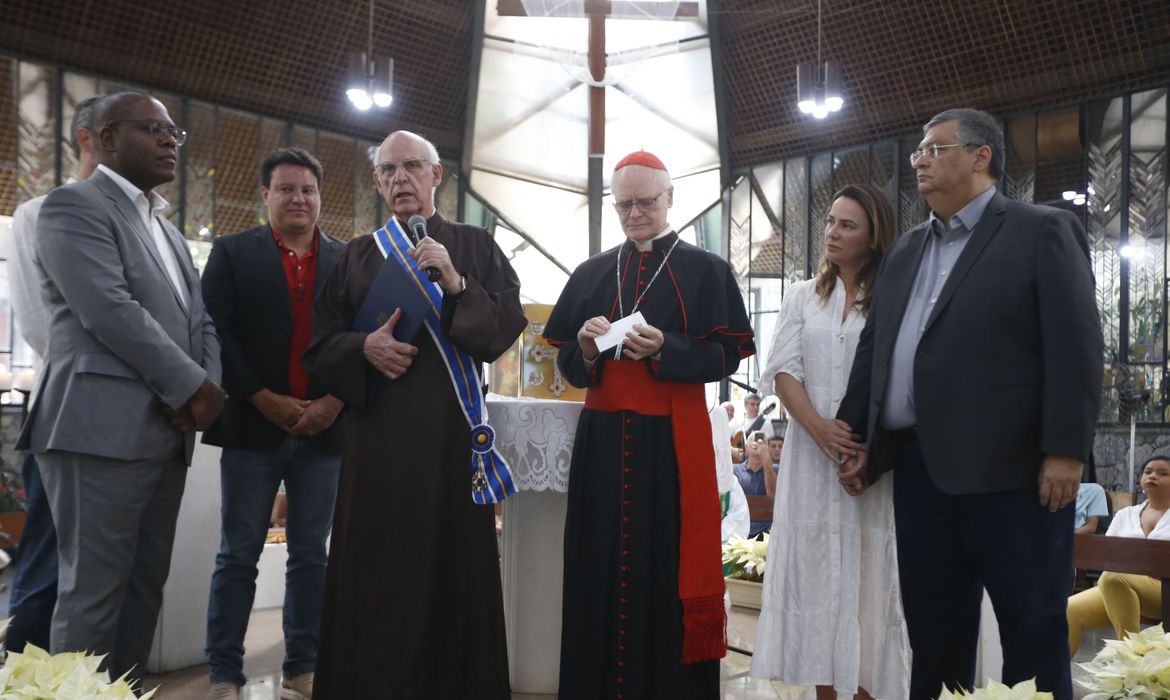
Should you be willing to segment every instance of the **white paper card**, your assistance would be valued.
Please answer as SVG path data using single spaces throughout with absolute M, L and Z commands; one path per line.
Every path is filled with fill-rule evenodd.
M 614 347 L 620 342 L 624 341 L 626 334 L 632 331 L 635 324 L 647 324 L 643 315 L 640 311 L 611 323 L 610 329 L 604 334 L 595 339 L 598 350 L 602 352 Z

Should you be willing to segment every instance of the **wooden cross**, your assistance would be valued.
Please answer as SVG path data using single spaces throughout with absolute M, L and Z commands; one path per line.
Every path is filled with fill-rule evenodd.
M 605 150 L 605 89 L 599 86 L 589 86 L 589 176 L 588 195 L 590 204 L 589 219 L 589 255 L 600 252 L 602 178 L 601 163 Z M 588 53 L 588 63 L 592 80 L 599 84 L 605 79 L 606 61 L 605 19 L 615 15 L 625 18 L 638 19 L 638 3 L 627 0 L 584 0 L 583 16 L 589 18 Z M 500 16 L 527 17 L 522 0 L 497 0 L 497 11 Z M 694 1 L 680 1 L 674 19 L 699 17 L 699 3 Z

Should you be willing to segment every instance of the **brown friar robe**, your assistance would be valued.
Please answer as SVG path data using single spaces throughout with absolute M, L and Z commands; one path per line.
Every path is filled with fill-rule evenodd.
M 316 700 L 506 699 L 510 697 L 499 565 L 492 507 L 472 503 L 470 431 L 440 352 L 424 326 L 411 341 L 419 350 L 408 370 L 398 380 L 385 379 L 362 355 L 366 333 L 352 332 L 354 318 L 384 261 L 372 235 L 350 241 L 315 297 L 313 338 L 302 363 L 327 390 L 344 401 L 348 412 L 342 466 L 327 574 L 314 694 Z M 484 229 L 447 221 L 436 214 L 427 221 L 430 235 L 448 249 L 455 269 L 466 276 L 466 289 L 459 299 L 444 295 L 440 322 L 446 339 L 481 363 L 491 362 L 511 346 L 526 324 L 519 298 L 519 280 L 502 251 Z

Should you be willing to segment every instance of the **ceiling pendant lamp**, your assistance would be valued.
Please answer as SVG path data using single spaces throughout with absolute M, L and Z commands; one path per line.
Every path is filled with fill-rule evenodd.
M 802 62 L 797 65 L 797 106 L 801 113 L 809 114 L 818 119 L 823 119 L 833 112 L 839 111 L 845 104 L 841 86 L 841 72 L 839 63 L 835 61 L 821 61 L 822 26 L 822 11 L 821 0 L 818 0 L 817 13 L 817 58 L 815 63 Z
M 374 0 L 369 1 L 368 42 L 366 52 L 353 52 L 349 54 L 346 95 L 355 108 L 365 112 L 374 106 L 384 109 L 389 107 L 393 100 L 392 92 L 393 60 L 386 56 L 376 56 L 373 52 L 373 26 Z

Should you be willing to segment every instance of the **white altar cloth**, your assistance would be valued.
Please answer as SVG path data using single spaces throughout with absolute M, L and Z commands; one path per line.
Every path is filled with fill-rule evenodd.
M 563 544 L 570 460 L 581 403 L 488 395 L 489 423 L 496 432 L 496 446 L 511 468 L 518 492 L 503 503 L 503 591 L 511 682 L 514 692 L 556 694 L 558 685 L 563 569 Z

